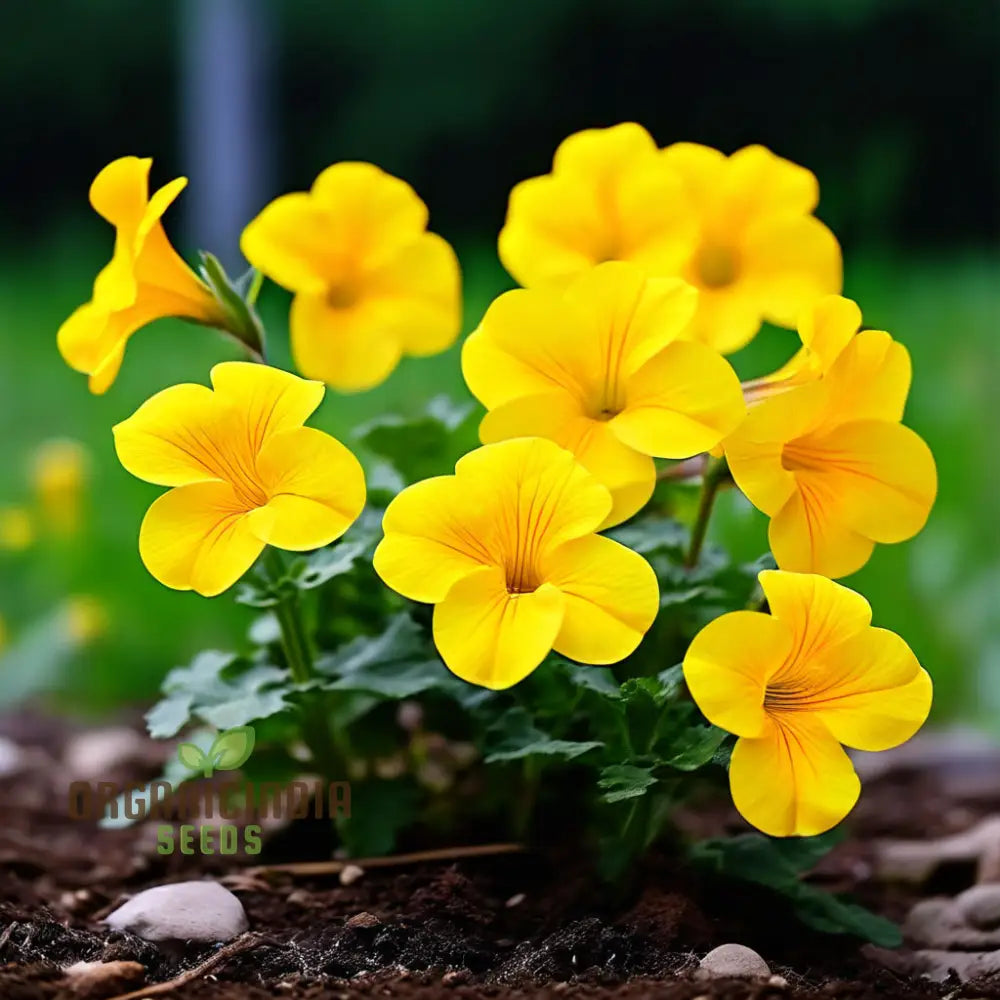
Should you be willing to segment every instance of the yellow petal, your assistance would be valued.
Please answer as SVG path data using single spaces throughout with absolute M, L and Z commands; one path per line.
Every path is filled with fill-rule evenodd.
M 698 308 L 688 332 L 690 339 L 699 341 L 723 354 L 731 354 L 750 342 L 761 328 L 762 311 L 756 296 L 747 290 L 739 283 L 717 289 L 699 288 Z
M 441 601 L 457 581 L 492 561 L 491 549 L 496 530 L 492 520 L 493 511 L 487 486 L 468 482 L 459 485 L 453 475 L 424 480 L 406 488 L 391 501 L 383 517 L 383 537 L 374 554 L 374 569 L 387 585 L 410 599 L 432 603 Z
M 149 572 L 165 586 L 178 590 L 194 590 L 203 596 L 214 596 L 229 588 L 248 570 L 263 550 L 264 544 L 251 530 L 243 507 L 228 484 L 216 482 L 202 482 L 173 489 L 154 501 L 143 520 L 139 540 L 140 555 Z
M 860 793 L 860 783 L 849 759 L 838 742 L 818 719 L 801 713 L 785 713 L 780 723 L 770 722 L 760 737 L 739 739 L 733 751 L 730 767 L 730 785 L 734 804 L 746 820 L 770 836 L 815 836 L 835 826 L 851 811 Z
M 565 616 L 553 646 L 558 653 L 583 663 L 602 664 L 617 662 L 633 652 L 655 619 L 659 606 L 659 592 L 655 573 L 643 557 L 610 539 L 595 535 L 568 542 L 551 552 L 543 559 L 541 570 L 543 578 L 562 592 L 565 598 Z
M 509 551 L 516 552 L 525 566 L 529 566 L 535 557 L 567 541 L 594 532 L 604 521 L 613 505 L 609 491 L 575 459 L 572 453 L 543 438 L 521 438 L 484 446 L 466 455 L 456 464 L 456 475 L 463 489 L 472 488 L 474 484 L 489 484 L 494 497 L 493 509 L 499 512 Z
M 291 347 L 297 368 L 308 378 L 320 380 L 339 391 L 352 392 L 368 389 L 384 381 L 397 365 L 402 353 L 402 344 L 394 329 L 388 326 L 378 304 L 370 300 L 364 300 L 345 308 L 336 308 L 329 305 L 324 297 L 298 293 L 293 300 L 290 315 Z
M 364 474 L 356 457 L 336 439 L 317 429 L 300 427 L 271 435 L 257 457 L 256 468 L 269 499 L 266 505 L 254 511 L 249 517 L 250 527 L 262 541 L 287 550 L 307 550 L 324 546 L 341 536 L 360 514 L 366 497 Z
M 818 575 L 766 570 L 759 573 L 759 579 L 772 616 L 782 621 L 792 631 L 795 656 L 786 666 L 789 670 L 800 671 L 814 657 L 826 649 L 866 630 L 871 623 L 871 609 L 864 597 L 843 586 Z M 779 682 L 784 674 L 780 669 L 774 676 L 774 681 Z
M 855 302 L 837 294 L 819 298 L 812 307 L 805 310 L 799 320 L 798 329 L 803 344 L 816 359 L 818 373 L 827 373 L 856 334 L 862 322 L 861 311 Z
M 623 443 L 615 433 L 610 422 L 595 420 L 582 414 L 578 402 L 568 393 L 553 392 L 514 399 L 488 412 L 480 424 L 480 437 L 484 444 L 518 437 L 537 436 L 546 438 L 572 452 L 580 463 L 612 492 L 613 508 L 599 530 L 624 521 L 638 511 L 649 500 L 655 486 L 656 469 L 653 460 Z
M 725 177 L 724 195 L 728 217 L 738 224 L 764 216 L 779 214 L 808 214 L 814 210 L 819 200 L 819 186 L 815 175 L 807 169 L 776 155 L 762 145 L 751 145 L 738 150 L 729 157 Z
M 787 441 L 806 434 L 820 423 L 828 403 L 828 393 L 825 385 L 817 382 L 801 386 L 771 397 L 751 407 L 747 416 L 723 443 L 730 470 L 738 487 L 758 509 L 771 516 L 776 515 L 788 501 L 797 488 L 794 474 L 785 467 L 782 461 L 784 447 Z
M 437 234 L 425 233 L 403 249 L 385 265 L 366 280 L 365 294 L 382 300 L 387 330 L 401 341 L 405 353 L 417 356 L 428 356 L 444 351 L 455 342 L 461 327 L 461 280 L 458 260 L 450 245 Z
M 303 379 L 282 370 L 270 366 L 246 362 L 222 362 L 211 369 L 211 381 L 218 397 L 238 407 L 246 422 L 250 447 L 256 453 L 272 435 L 301 427 L 322 401 L 325 391 L 322 383 Z
M 885 750 L 903 743 L 915 733 L 927 718 L 932 703 L 932 682 L 905 641 L 890 630 L 870 628 L 827 650 L 821 656 L 825 686 L 809 701 L 808 709 L 825 724 L 836 739 L 852 748 L 871 751 Z
M 905 346 L 895 341 L 885 331 L 865 330 L 855 336 L 842 351 L 827 375 L 830 395 L 830 420 L 841 423 L 856 420 L 882 420 L 899 422 L 902 418 L 911 380 L 912 370 L 909 354 Z
M 765 218 L 748 230 L 743 248 L 744 281 L 753 289 L 765 317 L 776 324 L 793 327 L 804 309 L 821 296 L 839 293 L 842 285 L 842 264 L 839 244 L 828 228 L 812 216 L 783 216 Z
M 610 181 L 630 166 L 641 164 L 657 159 L 657 146 L 645 128 L 635 122 L 626 122 L 607 128 L 596 128 L 579 131 L 564 139 L 555 152 L 553 163 L 553 173 L 604 182 Z
M 799 479 L 811 484 L 822 479 L 819 496 L 835 499 L 827 513 L 876 542 L 893 543 L 911 538 L 923 528 L 936 497 L 937 477 L 934 459 L 926 443 L 911 429 L 885 420 L 862 420 L 840 425 L 824 435 L 812 435 L 801 448 L 796 441 L 796 462 L 808 463 L 809 470 Z
M 782 508 L 773 516 L 769 526 L 769 544 L 779 568 L 795 572 L 819 574 L 833 578 L 846 576 L 861 568 L 870 559 L 875 543 L 844 523 L 841 515 L 840 498 L 823 477 L 798 475 L 795 491 Z
M 89 194 L 90 202 L 95 211 L 112 225 L 123 230 L 128 234 L 127 241 L 130 245 L 141 223 L 148 201 L 148 177 L 152 162 L 152 158 L 140 158 L 133 156 L 125 156 L 113 161 L 101 170 L 92 183 Z
M 117 376 L 124 358 L 124 344 L 111 353 L 91 375 L 88 381 L 89 390 L 96 395 L 100 395 L 106 392 Z
M 327 213 L 333 223 L 333 230 L 328 235 L 333 245 L 345 257 L 349 256 L 360 262 L 363 270 L 369 272 L 381 267 L 425 231 L 428 219 L 428 208 L 408 183 L 367 162 L 346 161 L 330 166 L 317 177 L 310 193 Z
M 616 436 L 640 452 L 662 458 L 682 459 L 713 448 L 740 423 L 746 412 L 739 380 L 732 368 L 719 354 L 702 344 L 690 342 L 677 342 L 667 346 L 627 380 L 626 388 L 626 408 L 610 422 Z
M 701 629 L 691 642 L 683 661 L 684 676 L 692 696 L 700 709 L 710 722 L 740 736 L 758 736 L 766 726 L 766 718 L 763 706 L 766 686 L 771 675 L 780 668 L 792 649 L 792 632 L 782 620 L 758 612 L 736 611 L 720 616 Z
M 218 458 L 218 451 L 210 443 L 205 447 L 205 429 L 215 427 L 226 418 L 212 392 L 207 387 L 195 384 L 180 384 L 165 389 L 151 397 L 130 417 L 113 428 L 116 451 L 124 468 L 139 478 L 162 486 L 179 486 L 223 478 L 213 457 Z
M 243 254 L 251 264 L 280 285 L 294 292 L 315 295 L 325 295 L 328 281 L 340 277 L 343 261 L 331 244 L 331 235 L 334 225 L 327 212 L 308 194 L 300 192 L 282 196 L 271 202 L 244 229 L 240 243 Z
M 531 593 L 509 594 L 502 571 L 494 566 L 479 570 L 455 583 L 444 600 L 434 608 L 433 633 L 436 646 L 449 669 L 463 680 L 496 690 L 511 687 L 532 672 L 549 652 L 562 624 L 565 601 L 560 591 L 550 585 L 543 585 Z
M 581 400 L 585 399 L 592 372 L 587 363 L 591 355 L 581 344 L 593 336 L 584 317 L 556 292 L 518 289 L 501 295 L 489 307 L 478 329 L 464 342 L 462 356 L 463 375 L 471 392 L 489 409 L 515 398 L 562 389 Z
M 727 157 L 717 149 L 691 142 L 679 142 L 668 146 L 661 152 L 661 157 L 682 180 L 686 193 L 704 217 L 709 217 L 714 205 L 719 202 L 727 167 Z

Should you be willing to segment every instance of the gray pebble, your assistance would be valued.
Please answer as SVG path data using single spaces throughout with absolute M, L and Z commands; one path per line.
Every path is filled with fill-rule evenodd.
M 740 944 L 728 943 L 717 947 L 704 956 L 698 966 L 703 974 L 713 977 L 755 978 L 771 976 L 771 970 L 761 956 L 751 949 Z

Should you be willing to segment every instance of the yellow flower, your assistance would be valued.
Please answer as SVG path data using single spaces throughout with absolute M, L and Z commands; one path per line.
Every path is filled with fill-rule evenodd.
M 357 459 L 339 441 L 316 429 L 302 426 L 323 398 L 324 387 L 270 367 L 241 361 L 217 364 L 211 371 L 212 390 L 198 384 L 181 384 L 159 392 L 113 430 L 118 457 L 126 469 L 139 478 L 158 485 L 174 487 L 152 504 L 143 522 L 139 540 L 141 558 L 153 576 L 168 587 L 213 596 L 235 583 L 260 555 L 266 543 L 289 551 L 318 548 L 341 536 L 365 505 L 365 480 Z
M 682 459 L 712 448 L 739 423 L 746 412 L 738 380 L 730 365 L 707 346 L 680 339 L 696 307 L 697 293 L 680 279 L 647 279 L 636 265 L 612 261 L 585 272 L 562 293 L 549 289 L 515 290 L 498 297 L 463 347 L 462 370 L 471 391 L 489 410 L 479 429 L 484 444 L 519 436 L 543 436 L 570 450 L 611 491 L 614 503 L 602 527 L 621 522 L 648 502 L 657 477 L 653 457 Z
M 382 521 L 385 537 L 374 554 L 375 570 L 388 585 L 410 599 L 435 604 L 433 623 L 434 640 L 447 667 L 463 679 L 495 690 L 510 687 L 534 671 L 551 649 L 583 663 L 615 663 L 634 650 L 658 613 L 658 585 L 651 567 L 640 555 L 594 532 L 606 518 L 612 502 L 608 490 L 576 462 L 572 454 L 541 438 L 523 438 L 478 448 L 457 462 L 455 475 L 432 478 L 408 487 L 391 502 Z
M 52 439 L 41 444 L 34 455 L 31 474 L 33 488 L 45 519 L 58 533 L 71 534 L 78 529 L 81 517 L 82 498 L 87 474 L 88 456 L 84 447 L 78 442 L 66 439 Z
M 31 517 L 27 510 L 20 506 L 11 505 L 0 508 L 0 551 L 19 552 L 24 551 L 33 544 L 35 533 Z
M 842 745 L 866 751 L 886 750 L 907 741 L 927 718 L 932 698 L 932 682 L 904 641 L 892 631 L 871 627 L 871 609 L 863 597 L 820 576 L 765 570 L 759 577 L 772 614 L 744 611 L 727 613 L 700 630 L 687 652 L 682 669 L 693 698 L 709 721 L 739 736 L 732 755 L 729 776 L 734 805 L 749 822 L 771 836 L 813 836 L 832 828 L 848 814 L 860 794 L 860 782 Z
M 780 373 L 758 383 L 749 415 L 723 446 L 735 482 L 752 503 L 771 518 L 768 537 L 776 560 L 781 569 L 819 573 L 834 578 L 851 574 L 868 561 L 876 543 L 895 543 L 911 538 L 923 528 L 937 494 L 935 459 L 920 436 L 900 424 L 910 383 L 911 367 L 908 352 L 886 332 L 871 330 L 856 333 L 862 317 L 855 303 L 835 295 L 820 300 L 800 324 L 803 349 Z
M 66 632 L 74 647 L 86 647 L 104 636 L 108 632 L 109 618 L 106 607 L 97 597 L 87 594 L 77 594 L 68 598 L 63 607 Z
M 696 245 L 679 273 L 701 291 L 692 335 L 728 354 L 742 347 L 755 336 L 763 320 L 793 328 L 801 312 L 821 296 L 841 291 L 842 265 L 840 247 L 832 232 L 812 214 L 819 199 L 818 181 L 810 171 L 776 155 L 758 144 L 742 148 L 728 157 L 713 148 L 691 143 L 676 143 L 662 152 L 663 160 L 679 174 L 700 221 Z
M 290 318 L 292 348 L 296 365 L 303 374 L 343 391 L 358 391 L 376 386 L 392 372 L 403 355 L 425 356 L 439 353 L 455 343 L 461 324 L 460 270 L 454 252 L 444 239 L 426 231 L 428 211 L 411 186 L 368 163 L 342 162 L 329 167 L 318 176 L 310 191 L 285 195 L 272 202 L 245 228 L 240 245 L 248 260 L 271 279 L 295 293 Z
M 98 174 L 89 191 L 92 208 L 117 229 L 113 258 L 95 279 L 91 301 L 75 310 L 58 331 L 58 347 L 65 361 L 75 370 L 88 374 L 91 392 L 105 393 L 118 374 L 128 339 L 141 327 L 161 317 L 178 317 L 202 324 L 226 326 L 225 312 L 210 290 L 183 261 L 168 241 L 160 218 L 186 184 L 186 178 L 177 178 L 148 196 L 148 176 L 152 159 L 127 156 L 113 161 Z
M 759 146 L 746 147 L 728 157 L 713 148 L 682 142 L 658 151 L 650 135 L 638 124 L 626 123 L 611 128 L 587 130 L 566 138 L 555 154 L 552 173 L 524 181 L 513 189 L 499 244 L 500 260 L 524 287 L 565 283 L 585 269 L 606 260 L 632 260 L 654 276 L 681 276 L 701 291 L 696 317 L 688 335 L 729 354 L 752 340 L 764 319 L 792 327 L 800 311 L 820 295 L 841 290 L 841 253 L 834 235 L 811 214 L 819 198 L 815 175 Z
M 629 260 L 645 266 L 652 274 L 667 275 L 678 274 L 697 236 L 697 221 L 679 176 L 665 165 L 652 137 L 637 123 L 623 123 L 610 128 L 585 130 L 567 137 L 556 150 L 551 173 L 519 182 L 511 192 L 506 221 L 499 237 L 499 255 L 508 272 L 524 287 L 565 283 L 592 266 L 610 260 Z

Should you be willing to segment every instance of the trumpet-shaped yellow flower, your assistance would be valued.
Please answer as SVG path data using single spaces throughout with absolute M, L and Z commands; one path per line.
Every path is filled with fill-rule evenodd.
M 602 527 L 621 522 L 646 504 L 654 488 L 656 474 L 653 457 L 682 459 L 715 447 L 741 420 L 746 412 L 738 380 L 729 363 L 707 346 L 680 339 L 696 308 L 698 293 L 680 279 L 648 279 L 637 265 L 611 261 L 582 274 L 563 292 L 550 289 L 514 290 L 497 298 L 463 348 L 463 372 L 470 389 L 489 410 L 479 429 L 484 444 L 519 436 L 544 436 L 566 448 L 611 491 L 614 503 Z
M 772 614 L 744 611 L 727 613 L 700 630 L 688 649 L 683 666 L 686 682 L 698 706 L 711 722 L 739 736 L 730 763 L 730 785 L 735 806 L 749 822 L 771 836 L 812 836 L 830 829 L 848 814 L 860 794 L 860 782 L 842 745 L 866 751 L 886 750 L 907 741 L 927 718 L 932 698 L 932 682 L 904 641 L 892 631 L 871 627 L 871 609 L 863 597 L 820 576 L 765 570 L 759 577 Z
M 752 340 L 764 320 L 793 328 L 801 312 L 822 296 L 842 290 L 842 263 L 839 245 L 832 232 L 812 214 L 819 199 L 818 181 L 810 171 L 776 155 L 758 144 L 742 148 L 728 157 L 713 148 L 691 143 L 677 143 L 663 150 L 663 160 L 678 173 L 699 219 L 698 237 L 679 273 L 700 290 L 699 307 L 691 335 L 729 354 Z
M 913 537 L 924 525 L 936 496 L 937 480 L 934 458 L 922 438 L 901 423 L 912 370 L 907 350 L 884 331 L 866 330 L 856 334 L 862 317 L 855 303 L 835 295 L 820 300 L 805 316 L 799 328 L 804 347 L 783 370 L 755 385 L 749 415 L 723 445 L 734 480 L 751 502 L 771 518 L 768 539 L 780 569 L 819 573 L 834 578 L 852 573 L 868 562 L 876 542 L 895 543 Z
M 366 498 L 363 472 L 355 456 L 337 440 L 319 430 L 302 426 L 323 398 L 324 387 L 279 370 L 251 363 L 230 362 L 217 365 L 211 370 L 212 389 L 196 384 L 181 384 L 159 392 L 114 429 L 116 449 L 123 466 L 139 479 L 173 488 L 154 502 L 143 521 L 139 541 L 141 558 L 153 576 L 168 587 L 213 596 L 235 583 L 259 556 L 266 544 L 291 551 L 318 548 L 338 538 L 360 514 Z
M 606 260 L 632 260 L 653 276 L 681 276 L 702 292 L 689 335 L 727 354 L 747 344 L 765 320 L 792 327 L 802 309 L 819 296 L 841 290 L 841 254 L 835 236 L 811 214 L 819 198 L 815 175 L 759 146 L 746 147 L 728 157 L 713 148 L 682 142 L 660 151 L 643 127 L 629 122 L 607 129 L 586 130 L 566 138 L 555 154 L 552 173 L 520 182 L 512 191 L 505 225 L 499 237 L 499 254 L 507 269 L 524 287 L 564 283 L 587 268 Z
M 290 193 L 273 201 L 245 228 L 240 245 L 249 262 L 276 282 L 295 293 L 290 319 L 293 356 L 301 373 L 343 391 L 358 391 L 376 386 L 392 372 L 403 355 L 424 356 L 440 353 L 455 342 L 461 323 L 460 267 L 452 248 L 441 236 L 427 232 L 427 208 L 409 185 L 368 163 L 343 161 L 321 172 L 309 192 Z
M 565 450 L 542 438 L 523 438 L 481 447 L 458 461 L 454 475 L 428 479 L 407 488 L 390 503 L 383 520 L 385 536 L 374 554 L 375 570 L 388 585 L 410 599 L 435 604 L 433 623 L 434 640 L 447 667 L 464 680 L 494 689 L 511 687 L 534 670 L 551 649 L 580 662 L 598 664 L 617 662 L 635 649 L 658 611 L 658 587 L 654 571 L 640 555 L 594 532 L 605 520 L 612 504 L 610 492 Z
M 117 377 L 129 337 L 140 328 L 161 317 L 180 317 L 200 324 L 226 326 L 226 314 L 206 284 L 197 277 L 169 243 L 161 223 L 161 217 L 186 184 L 186 178 L 177 178 L 148 196 L 148 176 L 152 160 L 129 156 L 113 161 L 98 174 L 89 191 L 92 208 L 117 229 L 113 258 L 95 280 L 91 301 L 77 309 L 61 326 L 57 339 L 60 352 L 69 366 L 90 376 L 89 387 L 95 393 L 104 393 Z
M 697 218 L 678 173 L 666 166 L 653 138 L 637 123 L 623 123 L 610 128 L 585 130 L 567 137 L 556 150 L 551 173 L 519 182 L 511 192 L 506 221 L 499 237 L 499 255 L 508 272 L 524 287 L 565 283 L 592 266 L 610 260 L 628 260 L 644 265 L 653 275 L 679 274 L 697 236 Z

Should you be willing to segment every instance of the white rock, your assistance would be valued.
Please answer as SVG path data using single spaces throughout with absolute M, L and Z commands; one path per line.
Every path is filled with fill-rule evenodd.
M 761 956 L 751 949 L 740 944 L 728 943 L 717 947 L 704 956 L 699 964 L 702 973 L 714 977 L 754 978 L 761 977 L 765 978 L 771 976 L 771 970 Z
M 82 779 L 106 779 L 111 772 L 137 758 L 141 758 L 146 748 L 146 742 L 138 732 L 124 726 L 105 729 L 81 732 L 70 739 L 65 748 L 63 757 L 67 768 L 73 776 Z
M 191 940 L 209 942 L 227 941 L 246 931 L 249 925 L 243 906 L 237 897 L 217 883 L 209 881 L 191 881 L 155 887 L 141 892 L 106 917 L 104 922 L 114 929 L 127 931 L 152 942 Z
M 969 924 L 982 929 L 992 929 L 1000 926 L 1000 883 L 988 883 L 973 886 L 955 897 L 955 905 Z
M 345 886 L 349 886 L 353 884 L 363 877 L 365 873 L 363 868 L 354 864 L 347 864 L 340 873 L 339 878 L 340 883 Z
M 92 961 L 81 961 L 67 967 L 63 971 L 70 990 L 79 997 L 107 996 L 110 991 L 120 992 L 124 987 L 142 982 L 145 977 L 145 967 L 133 961 L 114 961 L 110 962 Z
M 23 769 L 26 763 L 26 754 L 20 746 L 6 737 L 0 736 L 0 778 L 17 773 Z

